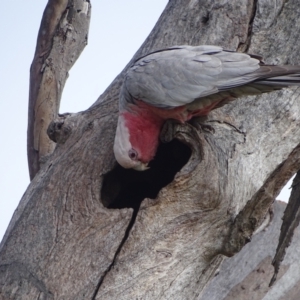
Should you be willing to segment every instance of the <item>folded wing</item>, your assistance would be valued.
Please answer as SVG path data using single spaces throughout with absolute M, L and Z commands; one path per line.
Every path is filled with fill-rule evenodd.
M 191 103 L 196 99 L 204 97 L 244 86 L 251 83 L 273 87 L 275 89 L 291 85 L 299 84 L 299 74 L 287 76 L 289 74 L 300 72 L 300 68 L 291 66 L 271 66 L 263 65 L 258 57 L 236 52 L 224 51 L 221 47 L 213 46 L 174 46 L 174 47 L 152 53 L 136 61 L 127 73 L 124 84 L 128 93 L 135 99 L 142 100 L 147 103 L 156 107 L 167 108 L 175 107 Z M 245 86 L 245 95 L 249 88 Z M 243 91 L 239 92 L 242 96 Z

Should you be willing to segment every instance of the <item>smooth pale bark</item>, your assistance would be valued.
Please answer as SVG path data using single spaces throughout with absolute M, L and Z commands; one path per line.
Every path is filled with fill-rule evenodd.
M 58 114 L 62 92 L 70 70 L 83 50 L 87 43 L 90 18 L 91 7 L 88 0 L 49 0 L 44 12 L 38 36 L 34 58 L 30 70 L 30 80 L 27 141 L 28 162 L 30 177 L 31 180 L 40 169 L 40 165 L 47 160 L 48 156 L 53 152 L 55 145 L 49 138 L 47 134 L 47 129 L 49 125 Z
M 105 208 L 124 198 L 135 197 L 134 192 L 146 183 L 152 185 L 156 177 L 144 178 L 145 182 L 141 182 L 142 175 L 131 172 L 108 173 L 117 167 L 112 150 L 118 110 L 118 95 L 124 72 L 122 72 L 92 107 L 84 112 L 73 115 L 67 115 L 52 124 L 49 133 L 57 143 L 56 149 L 44 164 L 24 195 L 0 246 L 0 295 L 7 299 L 120 299 L 198 299 L 222 260 L 221 253 L 230 256 L 240 251 L 267 215 L 275 197 L 290 177 L 300 169 L 300 100 L 298 88 L 287 89 L 258 97 L 249 97 L 238 100 L 212 112 L 208 120 L 214 131 L 201 131 L 189 126 L 182 126 L 170 123 L 163 138 L 167 140 L 175 137 L 189 146 L 192 151 L 190 159 L 170 183 L 161 190 L 155 199 L 145 199 L 139 208 L 135 204 L 135 214 L 131 208 L 117 209 Z M 277 1 L 275 7 L 273 1 L 233 0 L 202 1 L 188 0 L 170 0 L 158 23 L 133 59 L 152 50 L 178 44 L 215 44 L 231 50 L 246 51 L 264 56 L 268 62 L 300 64 L 298 55 L 300 48 L 298 41 L 299 24 L 294 22 L 300 17 L 298 0 Z M 176 159 L 178 153 L 188 157 L 186 150 L 182 150 L 175 142 L 164 150 Z M 158 173 L 164 175 L 164 169 Z

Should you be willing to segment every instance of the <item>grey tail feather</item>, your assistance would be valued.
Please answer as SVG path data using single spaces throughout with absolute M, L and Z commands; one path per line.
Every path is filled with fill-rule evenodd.
M 268 79 L 256 81 L 255 83 L 258 84 L 269 85 L 281 87 L 296 86 L 300 86 L 300 73 L 296 75 L 299 77 L 289 76 L 281 76 L 273 77 Z
M 262 65 L 259 71 L 258 72 L 262 74 L 254 81 L 254 83 L 259 84 L 280 87 L 286 87 L 296 85 L 296 86 L 300 86 L 300 66 L 292 66 L 288 65 L 284 66 L 280 66 Z

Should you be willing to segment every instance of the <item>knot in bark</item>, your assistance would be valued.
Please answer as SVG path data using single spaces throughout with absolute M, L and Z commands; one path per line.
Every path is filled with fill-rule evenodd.
M 54 120 L 50 123 L 48 129 L 47 128 L 47 133 L 50 139 L 56 143 L 60 144 L 64 144 L 69 137 L 72 131 L 72 130 L 71 126 L 66 124 L 65 122 L 66 118 L 71 115 L 69 113 L 65 113 L 67 114 L 60 115 Z

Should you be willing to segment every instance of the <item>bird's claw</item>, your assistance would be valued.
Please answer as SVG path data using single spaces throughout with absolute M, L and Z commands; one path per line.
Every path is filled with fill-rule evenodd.
M 205 117 L 195 117 L 197 118 L 193 118 L 190 122 L 190 124 L 198 130 L 198 131 L 203 132 L 214 134 L 215 132 L 215 131 L 214 127 L 206 123 L 203 123 L 208 119 Z
M 165 122 L 161 130 L 160 135 L 160 141 L 164 143 L 167 143 L 173 140 L 178 133 L 179 132 L 188 132 L 197 130 L 197 131 L 201 133 L 205 132 L 214 134 L 216 132 L 215 131 L 214 127 L 203 122 L 207 119 L 204 117 L 196 117 L 198 118 L 193 118 L 189 123 L 185 123 L 183 124 L 174 119 L 170 119 Z
M 175 120 L 171 119 L 165 122 L 161 130 L 160 135 L 160 141 L 163 143 L 167 143 L 173 140 L 176 134 L 178 126 L 181 126 L 182 124 Z

